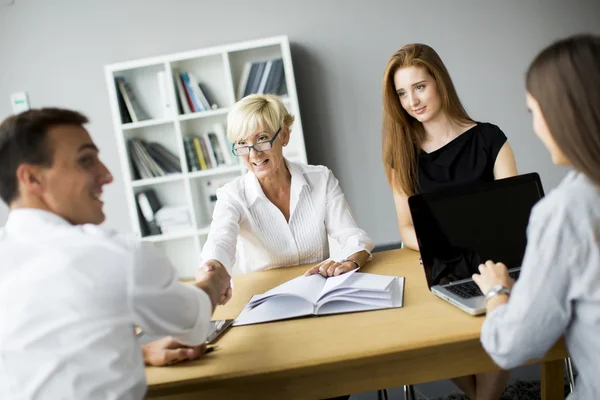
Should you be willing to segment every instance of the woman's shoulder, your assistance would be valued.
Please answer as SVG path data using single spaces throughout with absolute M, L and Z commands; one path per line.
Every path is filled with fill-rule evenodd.
M 572 171 L 563 180 L 557 187 L 549 192 L 534 208 L 532 214 L 532 218 L 537 219 L 551 219 L 558 222 L 568 220 L 576 224 L 596 223 L 600 222 L 600 210 L 597 208 L 600 203 L 600 188 L 593 184 L 584 174 Z
M 296 172 L 301 174 L 305 177 L 309 177 L 313 179 L 317 179 L 322 178 L 326 179 L 332 174 L 331 170 L 327 167 L 323 165 L 314 165 L 297 162 L 288 161 L 288 166 L 296 171 Z
M 234 198 L 238 199 L 244 195 L 247 182 L 246 183 L 247 178 L 245 173 L 243 175 L 235 177 L 234 179 L 226 183 L 219 185 L 218 182 L 214 182 L 219 186 L 215 191 L 219 199 L 228 198 Z
M 497 138 L 501 138 L 506 139 L 506 136 L 499 126 L 492 123 L 486 122 L 477 122 L 474 130 L 480 135 L 489 139 Z

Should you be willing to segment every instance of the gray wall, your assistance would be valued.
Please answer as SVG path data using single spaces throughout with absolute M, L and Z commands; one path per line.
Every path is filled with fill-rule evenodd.
M 552 165 L 544 149 L 534 136 L 524 103 L 523 74 L 533 54 L 554 39 L 578 32 L 600 33 L 600 1 L 481 1 L 336 1 L 314 0 L 292 1 L 273 0 L 233 1 L 51 0 L 17 0 L 13 6 L 8 6 L 9 0 L 0 0 L 0 118 L 11 114 L 9 97 L 12 92 L 27 90 L 32 106 L 62 106 L 81 110 L 91 118 L 90 131 L 101 150 L 103 159 L 115 175 L 115 182 L 105 190 L 107 226 L 128 231 L 128 218 L 103 72 L 105 64 L 282 34 L 290 36 L 309 162 L 329 166 L 339 179 L 360 225 L 368 231 L 378 245 L 399 242 L 394 206 L 381 163 L 381 77 L 389 56 L 404 44 L 417 41 L 430 44 L 440 53 L 450 71 L 466 108 L 475 120 L 495 122 L 505 131 L 514 149 L 520 172 L 539 171 L 547 189 L 555 186 L 566 171 Z M 0 205 L 0 227 L 5 222 L 6 208 Z

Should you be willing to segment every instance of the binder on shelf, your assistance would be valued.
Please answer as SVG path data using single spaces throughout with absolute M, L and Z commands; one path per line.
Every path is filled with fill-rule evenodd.
M 283 59 L 279 58 L 266 61 L 251 63 L 253 64 L 246 63 L 243 69 L 238 88 L 238 100 L 250 94 L 275 94 L 281 96 L 287 94 L 287 89 L 285 83 L 285 77 Z
M 177 156 L 165 148 L 162 144 L 154 142 L 148 143 L 141 139 L 133 138 L 128 140 L 127 144 L 128 154 L 133 167 L 134 179 L 148 179 L 181 172 L 181 167 L 179 159 Z
M 132 121 L 128 111 L 120 88 L 117 80 L 115 78 L 115 85 L 119 110 L 121 118 L 121 122 L 122 124 L 131 123 Z
M 136 194 L 136 199 L 140 209 L 148 228 L 149 235 L 156 235 L 161 234 L 160 229 L 156 222 L 155 216 L 162 206 L 154 189 L 146 189 L 148 190 L 141 191 Z
M 181 169 L 179 159 L 175 155 L 170 152 L 159 143 L 149 143 L 145 146 L 148 153 L 153 160 L 164 170 L 166 174 L 176 173 L 180 173 Z
M 128 113 L 130 117 L 132 122 L 139 122 L 139 121 L 151 119 L 151 118 L 140 105 L 132 89 L 123 77 L 115 77 L 115 80 L 122 96 Z

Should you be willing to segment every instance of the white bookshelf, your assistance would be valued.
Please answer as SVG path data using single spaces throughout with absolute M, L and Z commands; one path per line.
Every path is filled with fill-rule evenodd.
M 132 231 L 142 236 L 136 205 L 136 193 L 151 188 L 155 190 L 161 203 L 168 206 L 185 206 L 189 212 L 192 226 L 188 229 L 157 235 L 141 237 L 142 240 L 151 242 L 164 251 L 176 267 L 181 278 L 191 278 L 200 260 L 200 252 L 208 233 L 211 217 L 206 207 L 206 185 L 216 179 L 220 182 L 232 180 L 246 171 L 242 164 L 191 172 L 186 159 L 183 141 L 187 136 L 209 132 L 215 124 L 221 124 L 225 130 L 227 114 L 237 99 L 236 95 L 245 63 L 264 61 L 281 58 L 283 62 L 287 93 L 282 99 L 286 107 L 296 118 L 293 126 L 291 140 L 283 152 L 289 160 L 306 163 L 307 160 L 288 36 L 279 36 L 264 39 L 242 42 L 109 65 L 105 67 L 106 80 L 117 145 L 126 192 L 126 201 Z M 134 179 L 133 166 L 128 154 L 127 141 L 131 138 L 137 138 L 152 142 L 158 142 L 179 158 L 182 172 L 148 179 Z M 189 72 L 208 89 L 217 108 L 206 111 L 181 114 L 178 108 L 177 84 L 173 75 L 177 70 Z M 141 106 L 151 119 L 128 123 L 122 123 L 114 79 L 117 75 L 124 77 Z M 164 71 L 167 83 L 165 104 L 159 85 L 158 75 L 159 71 Z

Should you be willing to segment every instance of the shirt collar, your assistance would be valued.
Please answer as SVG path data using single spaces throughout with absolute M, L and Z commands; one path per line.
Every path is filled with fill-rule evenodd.
M 250 171 L 248 171 L 245 177 L 245 194 L 249 206 L 253 205 L 256 200 L 260 197 L 267 199 L 256 176 Z M 291 175 L 291 197 L 298 196 L 304 186 L 310 187 L 307 182 L 301 169 L 294 163 L 284 158 L 287 167 Z
M 6 232 L 27 231 L 38 231 L 41 224 L 52 226 L 73 226 L 68 221 L 56 214 L 48 211 L 32 208 L 18 208 L 10 211 L 8 217 L 5 227 Z

